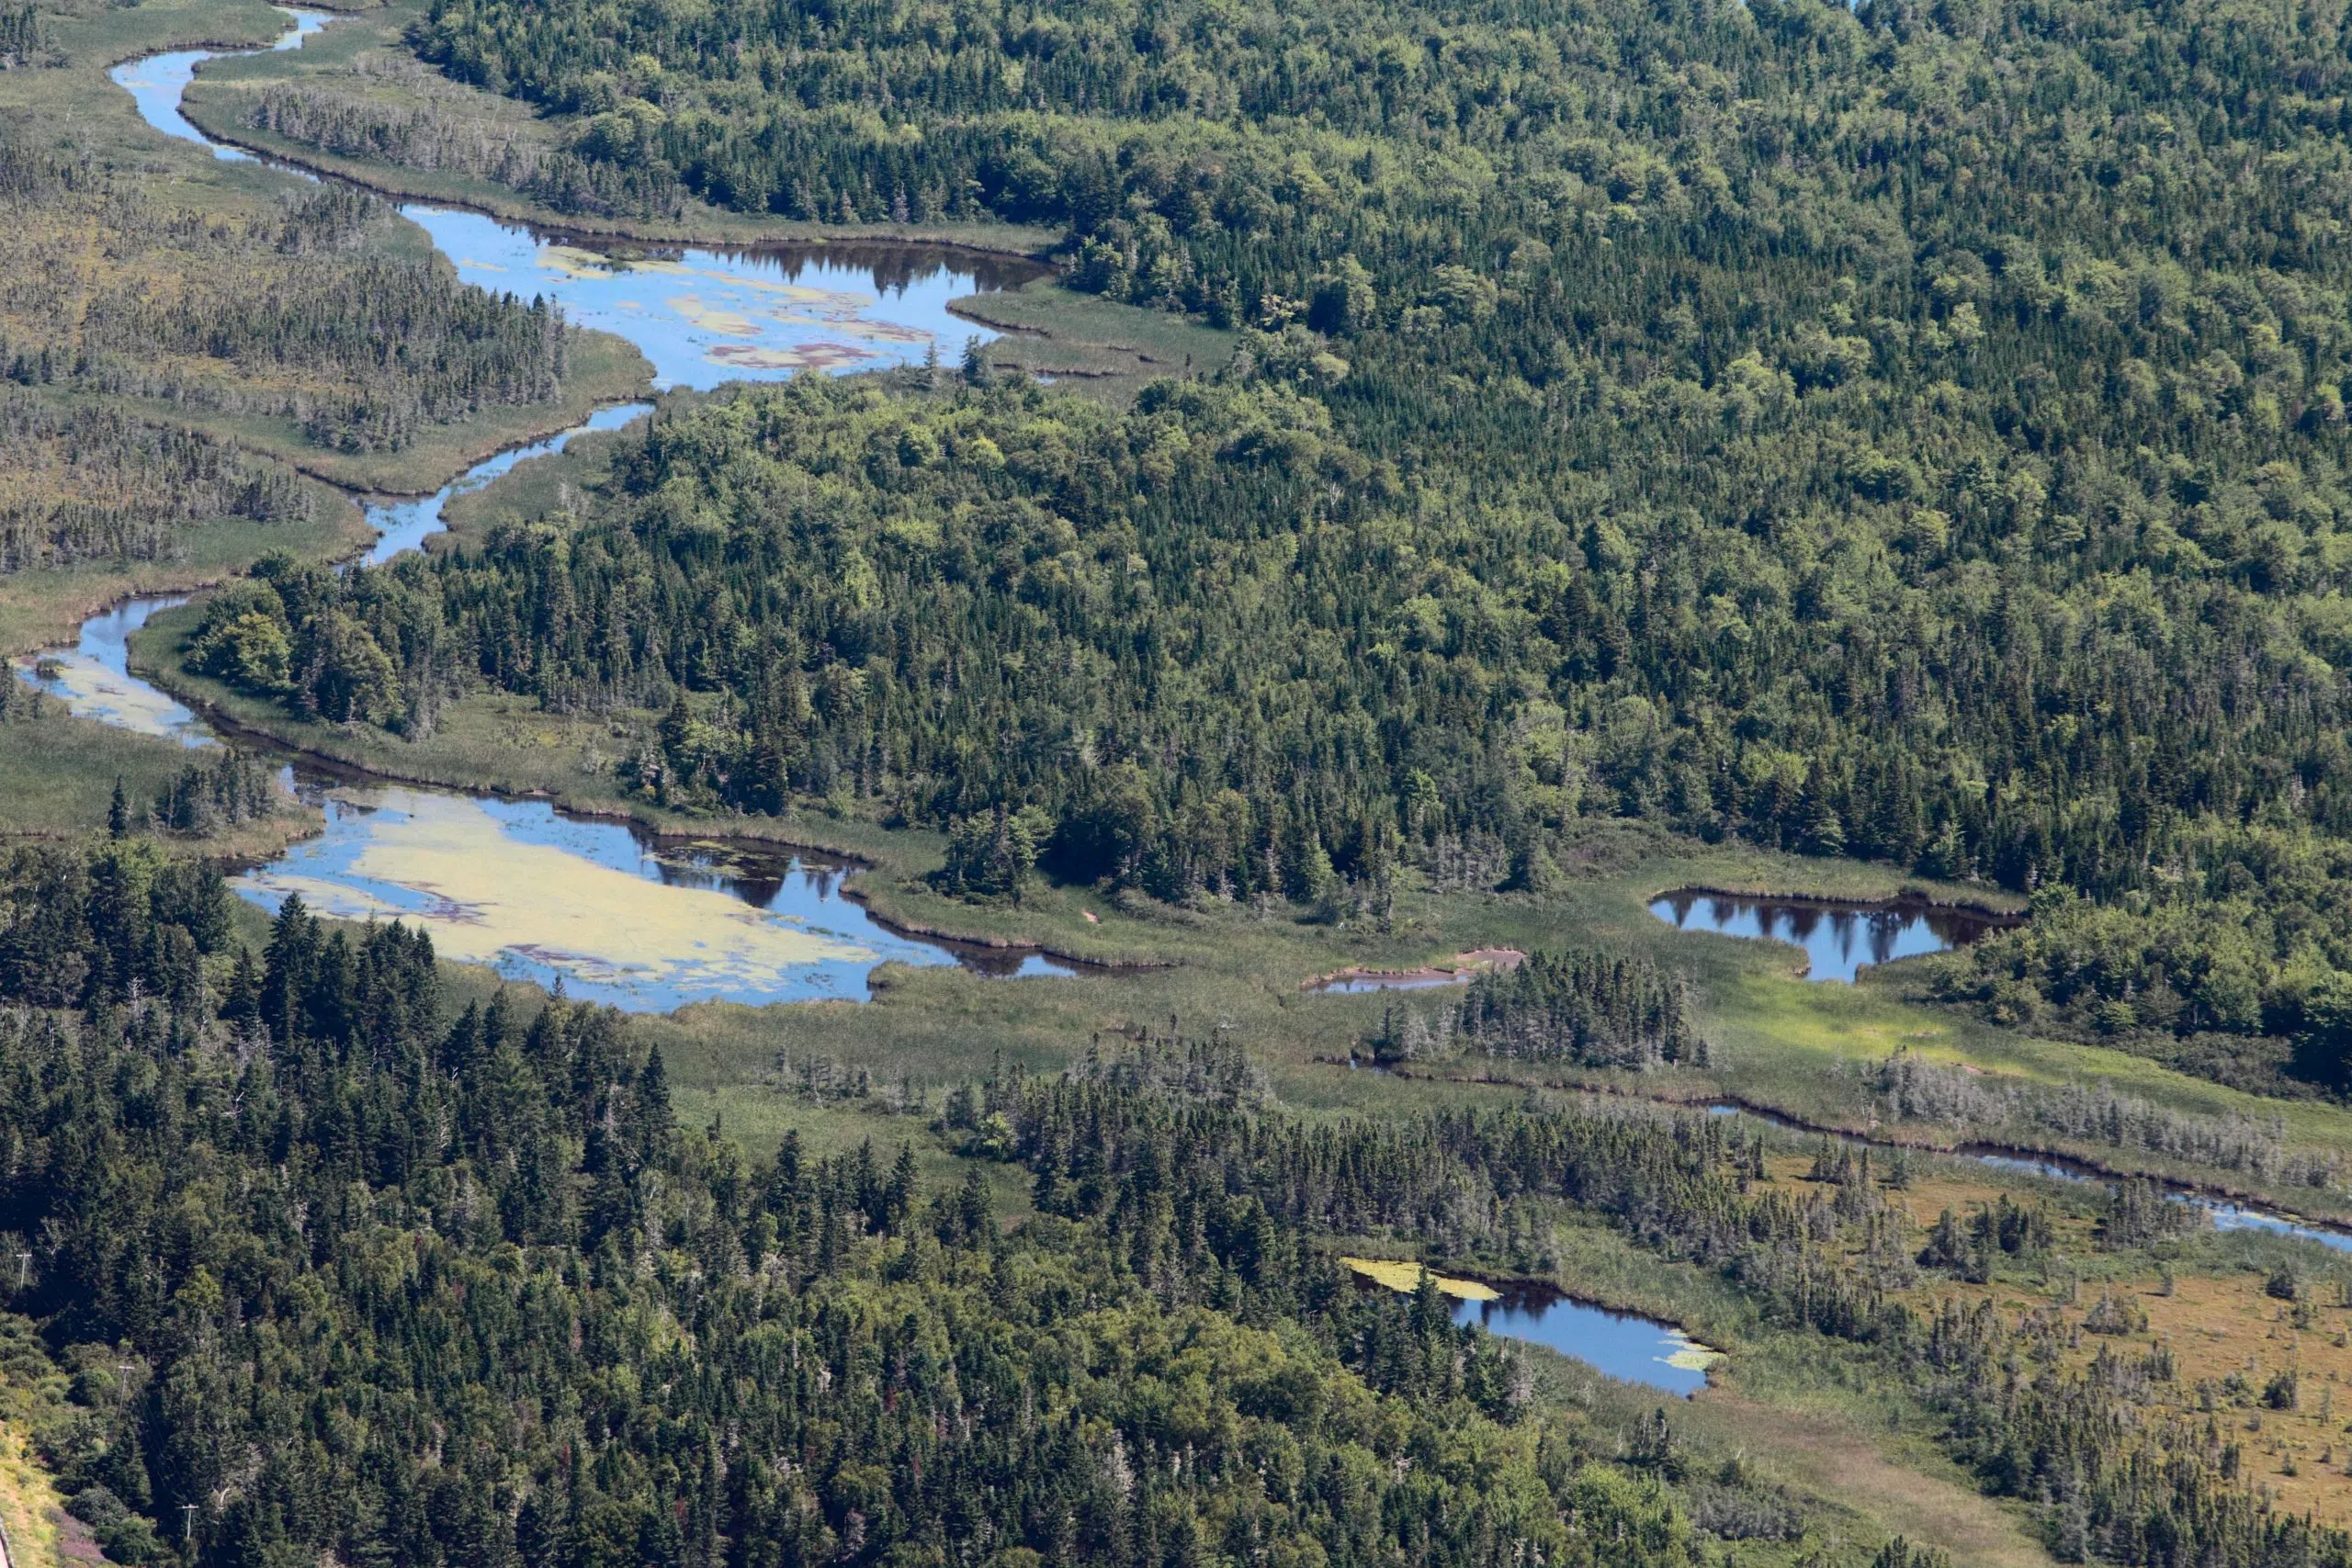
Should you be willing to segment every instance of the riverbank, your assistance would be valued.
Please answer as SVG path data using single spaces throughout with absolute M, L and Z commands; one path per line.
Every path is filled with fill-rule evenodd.
M 445 170 L 430 170 L 336 154 L 244 123 L 243 111 L 266 86 L 333 81 L 338 88 L 390 111 L 429 110 L 474 127 L 486 137 L 523 140 L 536 148 L 556 145 L 568 127 L 565 119 L 541 118 L 529 106 L 453 81 L 414 59 L 401 39 L 408 26 L 426 14 L 421 0 L 398 0 L 395 4 L 345 13 L 316 42 L 282 55 L 242 58 L 210 64 L 183 101 L 187 118 L 212 139 L 312 172 L 328 175 L 392 199 L 458 207 L 569 236 L 656 244 L 735 247 L 865 243 L 933 244 L 1016 257 L 1042 257 L 1061 243 L 1060 231 L 990 220 L 945 223 L 826 223 L 747 215 L 696 203 L 679 220 L 561 212 L 508 186 Z M 356 70 L 362 56 L 381 66 L 405 62 L 405 69 Z

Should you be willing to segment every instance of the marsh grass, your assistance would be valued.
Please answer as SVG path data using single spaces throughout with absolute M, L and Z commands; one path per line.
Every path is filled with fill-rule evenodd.
M 319 493 L 310 519 L 268 524 L 232 517 L 176 531 L 175 555 L 162 560 L 89 560 L 65 567 L 0 574 L 0 658 L 72 643 L 82 620 L 130 596 L 187 591 L 216 584 L 244 571 L 263 555 L 280 548 L 311 558 L 332 558 L 362 547 L 370 536 L 356 506 L 319 486 Z
M 461 423 L 422 426 L 414 440 L 399 450 L 353 454 L 323 450 L 307 440 L 296 420 L 130 398 L 108 399 L 110 404 L 147 419 L 193 428 L 280 459 L 311 476 L 351 490 L 390 495 L 429 494 L 475 464 L 507 448 L 526 445 L 576 425 L 596 408 L 644 396 L 652 367 L 625 338 L 590 331 L 576 337 L 561 396 L 543 404 L 492 406 Z M 391 227 L 423 235 L 403 222 Z
M 1238 336 L 1169 312 L 1148 310 L 1069 289 L 1046 277 L 1011 290 L 955 300 L 948 307 L 956 314 L 1005 333 L 985 346 L 990 366 L 1027 375 L 1053 377 L 1069 389 L 1124 405 L 1147 382 L 1164 377 L 1205 376 L 1222 367 L 1237 350 Z

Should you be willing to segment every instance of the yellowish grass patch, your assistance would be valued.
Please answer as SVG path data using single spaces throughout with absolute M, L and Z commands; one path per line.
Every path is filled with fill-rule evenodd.
M 1348 1268 L 1392 1290 L 1408 1292 L 1417 1290 L 1425 1267 L 1418 1262 L 1344 1257 L 1339 1260 Z M 1431 1274 L 1431 1282 L 1442 1293 L 1464 1301 L 1490 1301 L 1499 1299 L 1500 1292 L 1492 1287 L 1477 1280 L 1451 1278 Z

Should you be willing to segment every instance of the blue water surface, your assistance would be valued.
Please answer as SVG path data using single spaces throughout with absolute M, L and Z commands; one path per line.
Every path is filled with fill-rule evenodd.
M 179 107 L 182 96 L 193 79 L 197 65 L 224 51 L 210 50 L 192 50 L 158 54 L 117 65 L 109 73 L 110 80 L 131 94 L 144 121 L 171 137 L 205 145 L 221 161 L 252 162 L 254 156 L 238 148 L 214 143 L 184 117 Z M 335 18 L 330 13 L 282 6 L 274 7 L 291 19 L 293 28 L 268 47 L 273 51 L 295 48 Z
M 1584 1361 L 1612 1377 L 1689 1397 L 1707 1384 L 1703 1368 L 1674 1365 L 1669 1358 L 1695 1348 L 1688 1338 L 1668 1325 L 1633 1314 L 1611 1312 L 1548 1292 L 1507 1292 L 1501 1300 L 1456 1303 L 1453 1320 L 1459 1325 L 1478 1325 L 1498 1336 L 1541 1346 Z
M 1968 911 L 1921 904 L 1864 905 L 1816 901 L 1759 899 L 1685 890 L 1663 895 L 1648 905 L 1651 914 L 1678 929 L 1789 943 L 1804 951 L 1809 980 L 1851 983 L 1863 966 L 1952 950 L 1996 928 L 1999 922 Z

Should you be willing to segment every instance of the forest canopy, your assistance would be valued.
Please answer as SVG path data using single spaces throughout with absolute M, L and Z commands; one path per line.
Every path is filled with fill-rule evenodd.
M 658 677 L 609 639 L 496 682 L 677 705 L 646 783 L 772 810 L 783 789 L 881 793 L 919 821 L 989 820 L 973 863 L 1017 866 L 1017 813 L 1054 818 L 1042 864 L 1154 889 L 1323 899 L 1334 875 L 1374 887 L 1414 839 L 1450 875 L 1540 885 L 1545 834 L 1577 815 L 1622 814 L 1814 854 L 1859 853 L 1927 875 L 2177 907 L 2212 936 L 2110 965 L 2086 1004 L 2083 963 L 2014 963 L 1985 1005 L 2136 1034 L 2320 1033 L 2350 951 L 2335 861 L 2346 829 L 2346 396 L 2352 365 L 2345 53 L 2335 13 L 2209 4 L 1498 4 L 1444 13 L 1396 0 L 1330 6 L 851 6 L 438 0 L 412 41 L 450 74 L 569 116 L 568 157 L 735 209 L 850 221 L 987 215 L 1059 226 L 1070 286 L 1249 329 L 1225 386 L 1160 392 L 1115 419 L 1065 398 L 964 397 L 954 412 L 763 392 L 752 413 L 702 412 L 652 436 L 599 501 L 574 574 L 637 559 L 603 529 L 628 527 L 666 607 L 685 593 L 789 668 L 763 687 L 665 636 Z M 812 534 L 828 570 L 744 592 L 745 567 L 687 536 Z

